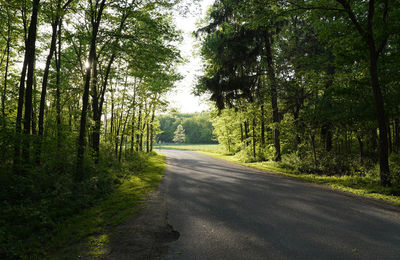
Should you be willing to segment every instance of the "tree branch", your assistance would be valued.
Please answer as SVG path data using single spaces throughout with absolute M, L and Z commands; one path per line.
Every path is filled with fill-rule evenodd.
M 299 4 L 292 0 L 285 0 L 287 3 L 296 7 L 298 8 L 294 9 L 290 9 L 289 11 L 304 10 L 320 10 L 333 11 L 337 11 L 342 12 L 346 10 L 344 9 L 334 7 L 322 6 L 304 5 Z
M 351 7 L 348 1 L 346 0 L 335 0 L 343 6 L 345 10 L 348 14 L 350 19 L 362 37 L 366 40 L 368 40 L 368 35 L 365 30 L 364 30 L 360 24 L 351 8 Z
M 384 7 L 382 19 L 383 23 L 384 31 L 384 37 L 381 43 L 378 48 L 377 53 L 380 54 L 383 50 L 385 47 L 387 43 L 387 41 L 389 37 L 390 33 L 387 28 L 388 24 L 387 22 L 388 12 L 388 0 L 385 0 L 384 3 Z

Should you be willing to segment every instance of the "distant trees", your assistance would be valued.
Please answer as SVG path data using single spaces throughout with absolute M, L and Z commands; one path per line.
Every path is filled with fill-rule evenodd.
M 202 112 L 204 113 L 189 114 L 173 113 L 166 115 L 161 115 L 157 117 L 160 123 L 160 127 L 161 133 L 158 134 L 157 139 L 160 142 L 168 143 L 175 142 L 173 139 L 174 137 L 174 133 L 178 126 L 182 125 L 185 132 L 185 136 L 184 143 L 197 144 L 201 143 L 205 144 L 210 143 L 215 143 L 212 124 L 208 113 Z
M 207 93 L 221 111 L 214 121 L 215 130 L 221 143 L 231 152 L 239 153 L 249 160 L 260 160 L 271 159 L 279 161 L 282 153 L 284 161 L 295 158 L 302 162 L 304 171 L 348 174 L 365 168 L 372 169 L 376 162 L 380 167 L 379 175 L 382 186 L 400 183 L 398 173 L 389 171 L 389 166 L 398 164 L 394 158 L 399 150 L 398 119 L 399 103 L 398 78 L 394 64 L 398 64 L 396 58 L 399 53 L 399 22 L 396 18 L 400 11 L 399 2 L 374 0 L 364 1 L 234 1 L 216 0 L 211 10 L 208 22 L 196 32 L 202 43 L 201 54 L 207 61 L 205 75 L 199 79 L 197 93 Z

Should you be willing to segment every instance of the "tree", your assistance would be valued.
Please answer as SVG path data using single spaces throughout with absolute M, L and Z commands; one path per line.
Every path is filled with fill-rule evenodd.
M 102 16 L 105 6 L 106 0 L 97 0 L 94 6 L 92 0 L 88 0 L 90 1 L 90 9 L 91 32 L 90 47 L 89 56 L 87 62 L 85 78 L 84 91 L 82 98 L 82 108 L 79 133 L 77 155 L 77 165 L 76 180 L 82 180 L 83 176 L 83 164 L 85 144 L 86 127 L 87 119 L 87 112 L 89 100 L 89 92 L 92 73 L 92 69 L 95 64 L 96 54 L 97 36 L 99 29 Z
M 338 13 L 340 17 L 345 17 L 352 25 L 354 29 L 358 32 L 358 36 L 351 39 L 351 41 L 361 41 L 366 48 L 363 59 L 368 60 L 368 66 L 369 78 L 375 103 L 376 117 L 379 129 L 379 161 L 381 182 L 383 186 L 390 186 L 390 173 L 388 157 L 389 144 L 388 143 L 388 130 L 384 97 L 382 93 L 382 82 L 379 76 L 379 70 L 380 60 L 385 54 L 385 50 L 388 43 L 389 37 L 393 35 L 394 27 L 393 27 L 398 8 L 398 3 L 390 3 L 386 0 L 382 1 L 368 0 L 370 1 L 356 1 L 352 3 L 346 0 L 337 0 L 333 3 L 327 5 L 318 0 L 311 1 L 305 5 L 299 1 L 289 2 L 289 4 L 299 8 L 313 10 L 323 10 L 318 13 L 324 16 L 329 16 L 331 12 Z
M 174 133 L 174 137 L 173 140 L 175 143 L 181 143 L 185 142 L 185 130 L 181 124 L 179 124 L 176 129 Z
M 400 3 L 386 0 L 356 1 L 339 0 L 327 1 L 297 1 L 287 0 L 240 1 L 218 0 L 212 5 L 207 22 L 196 32 L 202 42 L 201 53 L 207 63 L 196 88 L 197 93 L 208 93 L 220 111 L 221 120 L 213 123 L 220 141 L 239 144 L 234 152 L 243 153 L 257 160 L 268 159 L 279 160 L 280 155 L 297 157 L 304 162 L 309 163 L 308 170 L 344 173 L 356 168 L 353 160 L 332 166 L 332 161 L 345 161 L 357 152 L 363 165 L 358 165 L 359 169 L 378 162 L 380 167 L 380 181 L 383 186 L 390 186 L 393 179 L 388 162 L 389 154 L 394 152 L 399 143 L 398 117 L 399 105 L 393 98 L 399 98 L 397 72 L 392 66 L 399 54 L 398 43 L 400 33 L 396 16 L 400 11 Z M 239 125 L 240 135 L 225 139 L 223 123 L 231 126 L 231 120 L 241 120 Z M 226 116 L 228 109 L 234 109 L 235 116 Z M 274 147 L 275 153 L 271 156 L 270 147 Z M 379 134 L 379 152 L 377 152 Z

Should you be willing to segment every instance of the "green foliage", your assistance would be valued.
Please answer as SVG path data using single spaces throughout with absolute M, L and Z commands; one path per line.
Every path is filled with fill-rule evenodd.
M 182 143 L 184 142 L 186 137 L 185 132 L 185 130 L 181 124 L 179 124 L 176 129 L 174 133 L 174 136 L 173 141 L 176 143 Z
M 392 175 L 393 185 L 400 188 L 400 155 L 395 153 L 390 157 L 390 159 L 391 173 Z
M 200 114 L 196 114 L 192 117 L 184 119 L 182 125 L 185 130 L 186 137 L 185 140 L 186 143 L 195 144 L 200 143 L 205 144 L 209 143 L 213 143 L 213 127 L 210 119 L 208 113 L 202 113 Z
M 44 253 L 44 246 L 48 245 L 50 240 L 52 246 L 62 246 L 79 240 L 107 225 L 120 223 L 121 219 L 130 214 L 144 193 L 156 185 L 161 178 L 163 166 L 162 157 L 151 154 L 133 154 L 121 165 L 114 161 L 111 166 L 99 165 L 94 168 L 90 161 L 85 161 L 86 178 L 80 183 L 73 182 L 74 164 L 67 160 L 68 164 L 60 165 L 60 163 L 49 164 L 44 168 L 32 168 L 25 176 L 11 174 L 3 171 L 0 177 L 0 197 L 2 212 L 0 219 L 0 240 L 1 256 L 9 258 L 29 258 L 38 257 Z M 108 162 L 113 162 L 111 157 Z M 86 208 L 90 208 L 82 212 Z
M 237 141 L 240 137 L 240 123 L 238 120 L 234 120 L 234 117 L 239 116 L 231 109 L 224 109 L 219 117 L 216 112 L 213 113 L 214 117 L 213 118 L 213 125 L 215 129 L 214 132 L 217 137 L 218 142 L 224 146 L 227 153 L 234 153 L 240 150 L 240 142 Z
M 123 164 L 111 170 L 111 174 L 117 176 L 118 184 L 110 194 L 101 199 L 92 207 L 81 212 L 77 215 L 69 218 L 58 225 L 48 246 L 46 254 L 52 256 L 54 252 L 57 255 L 61 255 L 72 249 L 63 247 L 84 240 L 91 245 L 93 242 L 100 243 L 105 243 L 107 239 L 106 234 L 101 235 L 98 240 L 88 236 L 105 232 L 110 226 L 114 226 L 120 224 L 128 217 L 138 210 L 141 209 L 145 194 L 154 190 L 158 185 L 164 173 L 165 165 L 165 157 L 154 153 L 148 154 L 136 153 L 129 156 Z M 91 252 L 92 255 L 97 252 Z M 101 249 L 101 246 L 96 247 Z
M 181 121 L 180 119 L 174 116 L 170 115 L 161 115 L 157 117 L 160 123 L 160 129 L 162 132 L 157 135 L 157 138 L 158 142 L 167 143 L 171 143 L 173 142 L 174 132 Z
M 228 154 L 236 154 L 235 158 L 242 162 L 279 161 L 278 150 L 282 153 L 281 167 L 302 173 L 335 176 L 348 176 L 381 177 L 382 185 L 387 186 L 391 183 L 395 186 L 399 184 L 398 155 L 400 151 L 399 82 L 395 58 L 399 56 L 398 40 L 400 36 L 399 23 L 395 17 L 400 13 L 400 3 L 364 1 L 237 1 L 221 0 L 214 3 L 205 21 L 196 33 L 201 42 L 201 54 L 206 62 L 204 75 L 199 78 L 195 91 L 199 94 L 207 94 L 219 110 L 213 114 L 214 132 Z M 391 174 L 385 167 L 387 149 L 393 155 L 390 159 Z M 376 58 L 376 64 L 372 64 L 371 49 Z M 373 73 L 377 73 L 377 79 L 373 80 Z M 388 145 L 383 145 L 387 135 Z M 378 98 L 381 92 L 383 101 Z M 367 4 L 374 3 L 374 7 Z
M 183 5 L 188 1 L 163 0 L 159 1 L 113 1 L 103 0 L 93 3 L 81 0 L 73 1 L 62 0 L 34 1 L 1 0 L 0 8 L 0 119 L 0 258 L 24 259 L 34 259 L 43 257 L 43 247 L 53 238 L 63 245 L 78 240 L 102 226 L 117 222 L 129 213 L 124 209 L 135 204 L 160 178 L 160 168 L 147 167 L 158 164 L 151 153 L 158 125 L 155 119 L 156 112 L 166 108 L 165 94 L 174 87 L 174 83 L 182 78 L 176 71 L 176 64 L 181 61 L 180 53 L 174 43 L 181 41 L 181 34 L 171 22 L 172 9 L 179 3 Z M 112 202 L 102 204 L 102 210 L 93 211 L 90 220 L 76 219 L 77 227 L 67 221 L 111 195 Z M 62 233 L 68 228 L 72 231 L 63 238 L 54 238 L 56 230 Z M 24 62 L 39 65 L 30 67 L 25 75 Z M 151 169 L 157 170 L 155 175 L 141 175 Z M 63 227 L 63 223 L 69 223 L 69 227 Z M 148 155 L 141 154 L 146 149 Z M 38 25 L 34 22 L 37 15 Z M 101 216 L 102 222 L 96 216 Z
M 211 143 L 215 143 L 214 138 L 213 132 L 213 128 L 209 114 L 205 112 L 200 113 L 190 114 L 173 113 L 166 115 L 161 115 L 157 117 L 160 123 L 160 130 L 162 131 L 157 137 L 158 142 L 165 143 L 173 143 L 174 133 L 178 126 L 178 125 L 182 124 L 185 131 L 185 142 L 188 143 L 195 144 L 200 143 L 204 144 Z

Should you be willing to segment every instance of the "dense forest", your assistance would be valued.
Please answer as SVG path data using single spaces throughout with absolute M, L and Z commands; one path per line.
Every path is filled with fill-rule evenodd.
M 384 187 L 400 186 L 400 101 L 399 73 L 400 63 L 400 5 L 399 1 L 377 0 L 359 1 L 337 0 L 272 0 L 242 1 L 216 0 L 201 27 L 195 33 L 201 41 L 201 53 L 206 63 L 204 76 L 200 77 L 196 89 L 197 94 L 208 94 L 216 105 L 214 128 L 219 140 L 229 153 L 236 154 L 244 161 L 256 161 L 273 160 L 288 168 L 304 172 L 332 175 L 345 175 L 376 176 Z
M 0 257 L 26 257 L 40 251 L 40 245 L 49 239 L 59 223 L 83 208 L 91 206 L 95 200 L 113 189 L 122 177 L 109 174 L 110 167 L 118 166 L 126 157 L 130 160 L 144 160 L 140 153 L 151 153 L 156 135 L 156 111 L 165 107 L 164 94 L 170 90 L 181 77 L 176 71 L 176 65 L 181 59 L 176 43 L 182 38 L 172 22 L 172 10 L 180 9 L 181 1 L 163 0 L 159 1 L 99 0 L 0 0 L 0 86 L 0 204 Z
M 159 124 L 159 129 L 160 133 L 157 135 L 156 142 L 159 143 L 173 143 L 175 134 L 179 125 L 181 125 L 183 129 L 184 133 L 183 142 L 191 144 L 207 144 L 216 143 L 216 141 L 213 132 L 214 130 L 209 113 L 205 112 L 192 114 L 188 114 L 175 112 L 171 112 L 170 114 L 165 115 L 161 115 L 157 117 Z

